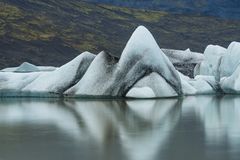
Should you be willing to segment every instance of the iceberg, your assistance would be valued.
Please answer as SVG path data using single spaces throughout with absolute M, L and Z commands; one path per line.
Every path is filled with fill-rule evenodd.
M 21 64 L 15 71 L 16 72 L 37 72 L 40 70 L 37 68 L 38 67 L 34 65 L 27 62 L 25 62 Z
M 75 96 L 84 97 L 95 96 L 118 97 L 124 97 L 128 92 L 134 85 L 136 83 L 144 77 L 154 72 L 160 76 L 166 81 L 167 85 L 169 84 L 172 89 L 179 95 L 183 94 L 182 93 L 181 80 L 176 70 L 173 65 L 167 57 L 161 50 L 150 32 L 144 27 L 140 26 L 135 30 L 124 49 L 122 54 L 119 60 L 104 52 L 99 53 L 89 67 L 82 79 L 74 86 L 64 93 L 68 96 Z
M 159 98 L 208 94 L 240 94 L 240 68 L 239 64 L 240 60 L 240 42 L 232 42 L 227 49 L 217 45 L 210 45 L 206 47 L 204 54 L 193 52 L 189 49 L 184 51 L 171 49 L 161 49 L 151 33 L 143 26 L 139 26 L 133 33 L 126 45 L 120 57 L 116 58 L 109 53 L 103 51 L 96 55 L 88 52 L 84 52 L 69 62 L 60 67 L 37 66 L 26 62 L 17 67 L 7 68 L 0 70 L 0 97 L 59 97 L 70 98 L 78 97 L 82 98 L 87 97 L 93 98 L 98 97 L 105 98 Z M 178 67 L 174 67 L 175 64 L 196 64 L 194 71 L 194 78 L 191 78 L 181 73 Z

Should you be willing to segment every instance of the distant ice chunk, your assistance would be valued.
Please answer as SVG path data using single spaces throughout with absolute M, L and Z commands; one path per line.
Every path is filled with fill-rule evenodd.
M 15 71 L 16 72 L 36 72 L 40 70 L 36 67 L 38 66 L 36 66 L 27 62 L 25 62 L 21 64 Z
M 49 71 L 53 71 L 57 68 L 56 67 L 48 66 L 37 66 L 33 64 L 26 62 L 22 63 L 20 66 L 16 67 L 13 67 L 7 68 L 0 70 L 0 72 L 14 72 L 23 73 L 36 72 Z

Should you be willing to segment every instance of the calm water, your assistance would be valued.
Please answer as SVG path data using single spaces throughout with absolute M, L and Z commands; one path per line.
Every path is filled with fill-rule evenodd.
M 201 97 L 188 97 L 181 99 L 146 100 L 116 101 L 78 101 L 70 100 L 66 101 L 48 100 L 31 100 L 9 99 L 0 101 L 0 160 L 240 160 L 240 97 L 229 96 L 221 97 L 203 96 Z

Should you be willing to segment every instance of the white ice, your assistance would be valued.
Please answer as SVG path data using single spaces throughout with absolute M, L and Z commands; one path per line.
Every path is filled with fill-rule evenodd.
M 83 70 L 86 64 L 86 68 L 90 64 L 94 57 L 94 55 L 88 52 L 85 52 L 80 55 L 68 63 L 62 66 L 54 71 L 50 72 L 45 72 L 43 73 L 36 79 L 31 83 L 24 88 L 23 91 L 34 92 L 45 92 L 62 93 L 67 89 L 76 83 L 78 79 L 82 77 L 82 76 L 85 72 L 80 73 L 82 68 Z

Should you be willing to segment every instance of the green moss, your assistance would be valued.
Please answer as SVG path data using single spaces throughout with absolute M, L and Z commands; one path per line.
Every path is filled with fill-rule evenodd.
M 8 21 L 14 20 L 18 19 L 23 16 L 23 14 L 21 10 L 14 6 L 6 4 L 7 3 L 0 2 L 0 17 L 5 20 Z
M 96 46 L 92 43 L 87 41 L 84 41 L 79 44 L 72 44 L 72 46 L 78 50 L 84 51 L 88 51 L 91 52 L 96 50 Z
M 154 23 L 159 21 L 163 16 L 168 15 L 164 12 L 155 12 L 144 11 L 140 12 L 134 12 L 134 16 L 138 19 L 146 22 L 150 22 Z
M 54 37 L 56 33 L 55 33 L 51 30 L 49 30 L 49 28 L 42 29 L 40 30 L 37 28 L 32 27 L 29 23 L 22 23 L 18 24 L 11 24 L 12 30 L 12 32 L 10 33 L 12 37 L 17 39 L 29 41 L 36 40 L 48 40 L 53 37 Z
M 88 40 L 94 40 L 94 34 L 90 33 L 86 33 L 84 36 L 85 39 Z
M 160 19 L 162 17 L 168 14 L 166 13 L 168 12 L 156 11 L 149 11 L 141 9 L 132 9 L 124 7 L 120 7 L 107 5 L 99 5 L 109 10 L 112 10 L 114 12 L 121 13 L 121 12 L 125 14 L 131 15 L 137 19 L 140 20 L 147 22 L 158 22 Z M 130 16 L 123 17 L 125 16 L 121 16 L 122 17 L 120 18 L 127 19 L 125 18 Z
M 5 35 L 5 31 L 0 28 L 0 37 L 4 35 Z
M 102 6 L 102 7 L 107 9 L 110 10 L 122 12 L 128 14 L 132 14 L 133 10 L 136 10 L 134 9 L 130 9 L 126 7 L 121 7 L 109 5 L 106 5 L 102 4 L 104 5 L 100 5 L 98 6 Z
M 0 36 L 3 36 L 5 33 L 5 25 L 6 25 L 3 20 L 0 19 Z
M 89 14 L 94 11 L 93 10 L 91 7 L 86 6 L 86 4 L 79 2 L 80 3 L 76 3 L 72 4 L 71 8 L 76 8 L 76 10 L 80 11 L 81 13 L 88 14 Z

